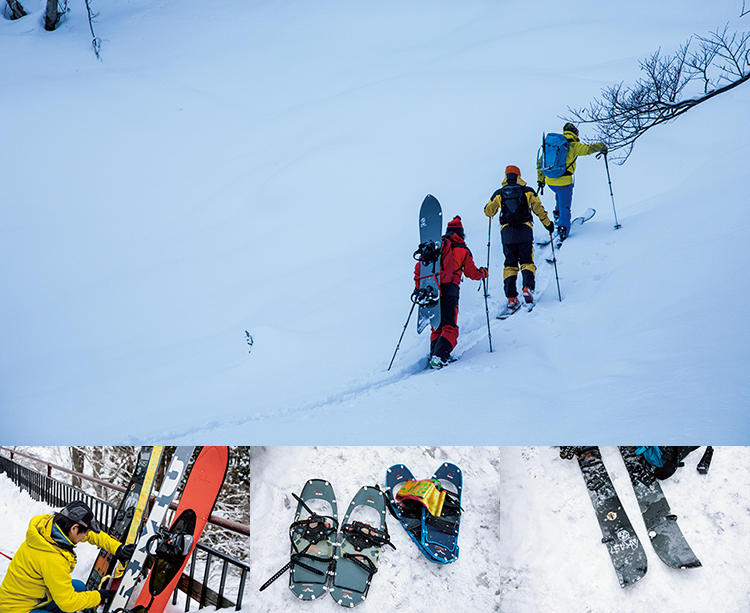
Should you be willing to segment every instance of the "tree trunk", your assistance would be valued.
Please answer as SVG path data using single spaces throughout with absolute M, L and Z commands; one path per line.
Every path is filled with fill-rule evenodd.
M 11 20 L 14 20 L 24 16 L 27 14 L 21 4 L 16 0 L 7 0 L 7 3 L 10 9 L 11 15 Z
M 57 0 L 47 0 L 46 8 L 45 13 L 45 30 L 50 31 L 54 31 L 57 23 L 58 18 L 57 5 Z
M 103 448 L 99 446 L 93 446 L 91 454 L 91 462 L 93 475 L 101 478 L 101 468 L 103 461 Z M 108 492 L 103 487 L 96 483 L 94 486 L 97 497 L 100 498 L 109 499 L 107 496 Z
M 79 473 L 83 473 L 84 469 L 84 454 L 83 450 L 79 447 L 71 447 L 71 452 L 72 464 L 73 470 Z M 72 486 L 80 488 L 81 486 L 81 480 L 78 476 L 73 476 L 72 481 Z

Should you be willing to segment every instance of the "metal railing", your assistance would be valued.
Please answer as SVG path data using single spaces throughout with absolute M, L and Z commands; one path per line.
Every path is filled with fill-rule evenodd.
M 42 501 L 54 507 L 62 507 L 75 500 L 82 500 L 89 505 L 98 521 L 105 526 L 110 526 L 116 510 L 116 505 L 97 498 L 72 485 L 57 480 L 27 467 L 23 466 L 8 458 L 0 456 L 0 472 L 5 472 L 11 480 L 23 489 L 27 491 L 34 500 Z
M 198 541 L 189 562 L 171 599 L 176 606 L 180 590 L 185 593 L 185 612 L 189 611 L 191 601 L 197 602 L 200 608 L 207 606 L 241 609 L 244 592 L 250 568 L 248 564 Z M 116 505 L 93 496 L 79 488 L 22 465 L 9 458 L 0 455 L 0 474 L 4 473 L 17 485 L 28 492 L 33 499 L 44 502 L 54 507 L 62 507 L 75 500 L 83 500 L 89 505 L 98 521 L 105 526 L 110 526 L 117 508 Z M 229 576 L 235 576 L 237 585 L 234 600 L 227 597 L 227 591 L 234 592 L 233 586 L 229 586 L 227 580 Z M 95 478 L 82 475 L 73 471 L 52 465 L 55 468 L 89 480 L 102 481 Z M 214 590 L 208 587 L 217 578 L 219 583 L 218 590 Z M 236 524 L 249 534 L 249 527 L 227 520 L 226 523 Z M 109 487 L 123 491 L 125 489 L 105 482 L 101 482 Z M 14 450 L 15 454 L 28 455 Z M 202 581 L 197 578 L 202 571 Z M 39 460 L 30 455 L 30 459 Z
M 0 451 L 5 451 L 9 454 L 12 461 L 15 455 L 28 459 L 45 467 L 47 476 L 52 478 L 52 471 L 55 470 L 109 489 L 115 490 L 122 493 L 126 491 L 125 487 L 88 475 L 73 470 L 21 451 L 0 445 Z M 221 517 L 212 514 L 207 521 L 212 524 L 249 537 L 250 531 L 248 525 Z M 172 501 L 169 509 L 176 510 L 178 502 Z M 152 504 L 155 499 L 155 495 L 151 494 L 150 500 Z

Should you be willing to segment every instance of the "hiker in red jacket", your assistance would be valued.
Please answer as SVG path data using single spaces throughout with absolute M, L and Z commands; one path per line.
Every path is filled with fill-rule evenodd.
M 440 304 L 441 316 L 440 327 L 431 331 L 430 359 L 429 366 L 438 370 L 449 363 L 451 353 L 457 342 L 459 331 L 457 322 L 460 287 L 463 274 L 473 280 L 481 280 L 487 278 L 488 272 L 485 267 L 476 267 L 471 253 L 464 241 L 464 231 L 460 217 L 456 216 L 448 223 L 446 233 L 442 238 L 441 251 L 440 292 Z M 418 290 L 420 269 L 418 261 L 415 267 L 415 284 Z

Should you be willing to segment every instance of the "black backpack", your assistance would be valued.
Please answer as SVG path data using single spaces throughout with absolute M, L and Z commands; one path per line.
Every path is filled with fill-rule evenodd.
M 526 198 L 526 192 L 529 188 L 517 184 L 503 186 L 498 192 L 502 199 L 501 208 L 501 212 L 499 220 L 501 224 L 520 225 L 533 220 L 532 219 L 531 211 Z

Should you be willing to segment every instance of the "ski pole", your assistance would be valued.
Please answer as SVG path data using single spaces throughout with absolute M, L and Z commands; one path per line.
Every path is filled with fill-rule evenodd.
M 486 314 L 489 344 L 490 352 L 493 352 L 489 317 L 488 306 L 487 278 L 483 279 L 485 308 Z M 487 260 L 487 272 L 488 274 L 490 263 L 490 255 L 491 233 L 491 226 L 492 218 L 490 216 L 488 226 Z
M 12 557 L 4 553 L 5 552 L 0 551 L 0 555 L 1 555 L 9 560 L 12 560 Z
M 607 153 L 604 153 L 605 166 L 607 174 L 609 186 L 610 194 L 612 201 L 614 215 L 615 221 L 614 229 L 619 229 L 621 226 L 618 221 L 616 213 L 615 203 L 613 193 L 611 179 L 609 170 L 608 165 L 607 157 Z
M 487 268 L 489 271 L 490 259 L 490 255 L 491 233 L 491 227 L 492 217 L 489 217 L 488 230 L 487 256 Z
M 559 280 L 556 258 L 554 243 L 554 238 L 550 232 L 551 241 L 550 244 L 552 248 L 553 262 L 554 267 L 558 293 L 558 298 L 561 303 L 561 296 Z
M 411 308 L 397 345 L 389 365 L 387 370 L 390 371 L 392 365 L 395 358 L 396 354 L 400 347 L 400 345 L 414 309 L 416 303 L 413 299 Z
M 488 234 L 487 253 L 487 268 L 489 271 L 490 256 L 490 252 L 491 230 L 491 225 L 492 217 L 490 217 L 489 220 Z M 477 287 L 477 291 L 481 291 L 482 287 L 481 285 Z
M 490 352 L 493 352 L 490 324 L 489 318 L 487 297 L 488 299 L 487 288 L 487 279 L 485 278 L 481 281 L 483 281 L 484 289 L 484 296 L 487 325 L 488 332 L 489 348 Z

